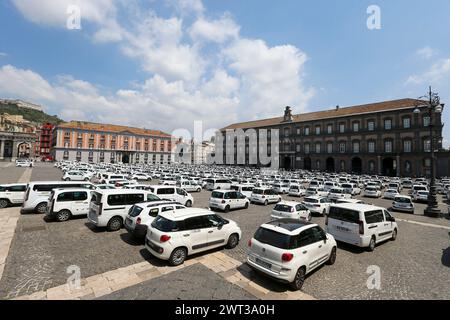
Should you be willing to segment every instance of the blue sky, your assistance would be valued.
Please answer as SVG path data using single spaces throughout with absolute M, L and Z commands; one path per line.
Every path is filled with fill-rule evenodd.
M 450 2 L 446 0 L 420 1 L 368 1 L 360 0 L 336 1 L 200 0 L 59 0 L 5 0 L 0 3 L 0 96 L 25 99 L 43 104 L 49 113 L 58 114 L 66 120 L 74 119 L 117 123 L 171 131 L 178 128 L 192 129 L 194 120 L 202 120 L 205 128 L 219 128 L 234 122 L 281 115 L 285 105 L 291 105 L 296 113 L 332 108 L 338 104 L 342 106 L 408 97 L 414 98 L 426 93 L 430 84 L 440 93 L 443 102 L 450 102 Z M 68 4 L 77 4 L 81 9 L 82 30 L 67 30 L 67 8 Z M 381 8 L 381 30 L 367 29 L 367 7 L 375 4 Z M 444 122 L 449 122 L 448 107 L 444 114 Z M 444 136 L 449 137 L 450 129 L 447 125 Z

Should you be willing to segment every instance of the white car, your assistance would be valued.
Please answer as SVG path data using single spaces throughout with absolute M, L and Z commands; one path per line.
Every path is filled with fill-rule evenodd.
M 169 200 L 177 202 L 188 207 L 192 207 L 194 203 L 194 199 L 192 195 L 183 189 L 175 186 L 165 185 L 160 185 L 158 186 L 154 185 L 148 187 L 148 191 L 149 190 L 160 198 L 164 200 Z
M 336 201 L 340 199 L 348 199 L 352 198 L 352 194 L 350 193 L 348 189 L 338 187 L 330 190 L 328 194 L 328 199 L 331 201 Z
M 385 199 L 391 199 L 391 200 L 400 195 L 398 191 L 398 189 L 390 188 L 392 189 L 388 189 L 384 192 L 383 197 Z
M 18 159 L 20 160 L 16 160 L 16 167 L 33 167 L 33 162 L 31 160 L 25 159 Z
M 378 188 L 371 186 L 369 186 L 365 188 L 364 193 L 364 197 L 379 198 L 381 197 L 381 192 Z
M 392 209 L 396 211 L 401 211 L 405 212 L 414 213 L 414 203 L 412 202 L 412 198 L 408 196 L 398 195 L 400 196 L 395 197 L 392 205 Z
M 361 247 L 368 248 L 369 251 L 373 251 L 378 243 L 391 239 L 396 241 L 398 230 L 398 226 L 391 214 L 385 208 L 377 207 L 372 205 L 358 204 L 340 204 L 338 205 L 332 205 L 325 220 L 326 227 L 326 231 L 332 235 L 336 240 Z
M 135 180 L 140 180 L 151 181 L 152 179 L 153 178 L 149 175 L 144 173 L 135 173 L 130 176 L 130 179 Z
M 309 197 L 306 197 L 303 202 L 304 205 L 309 209 L 311 213 L 315 213 L 323 215 L 325 215 L 328 213 L 331 203 L 328 199 L 327 197 L 313 196 Z
M 24 201 L 25 193 L 27 189 L 27 184 L 7 184 L 3 185 L 0 185 L 0 208 L 5 208 L 11 205 L 22 204 Z
M 269 188 L 254 188 L 250 200 L 251 204 L 252 203 L 264 204 L 266 206 L 271 203 L 277 203 L 281 201 L 282 197 L 276 193 L 273 189 Z
M 298 184 L 295 184 L 291 185 L 289 190 L 288 195 L 294 197 L 301 197 L 305 196 L 306 190 L 299 185 Z
M 413 198 L 415 202 L 427 202 L 428 200 L 429 195 L 429 191 L 418 191 L 414 194 Z
M 67 181 L 89 181 L 91 177 L 88 173 L 79 171 L 68 171 L 63 175 L 62 180 Z
M 254 188 L 255 188 L 253 184 L 236 184 L 238 185 L 233 185 L 231 186 L 231 190 L 237 191 L 241 193 L 247 197 L 249 200 L 250 198 Z
M 275 220 L 278 219 L 287 218 L 307 221 L 311 221 L 311 214 L 308 208 L 304 204 L 296 202 L 288 201 L 283 201 L 277 204 L 276 204 L 271 214 L 271 218 Z
M 76 216 L 87 215 L 89 212 L 89 206 L 91 194 L 90 190 L 83 188 L 76 189 L 56 189 L 52 190 L 52 191 L 47 204 L 47 209 L 46 216 L 59 222 L 63 222 L 69 220 L 71 217 Z
M 173 211 L 183 209 L 187 208 L 186 207 L 178 203 L 166 200 L 162 201 L 159 201 L 140 203 L 133 205 L 130 209 L 125 219 L 124 226 L 130 234 L 139 239 L 144 239 L 147 233 L 148 228 L 156 217 L 163 212 Z
M 173 266 L 177 266 L 183 264 L 187 256 L 220 247 L 234 248 L 238 245 L 242 235 L 241 229 L 234 221 L 225 219 L 206 209 L 189 208 L 189 209 L 170 211 L 161 213 L 157 216 L 148 229 L 145 242 L 146 249 L 154 256 L 163 260 L 168 260 L 169 264 Z
M 237 191 L 216 190 L 212 192 L 211 197 L 209 201 L 209 206 L 212 210 L 216 209 L 221 210 L 227 213 L 231 210 L 238 209 L 242 209 L 242 208 L 246 209 L 249 207 L 250 201 L 246 196 L 241 193 Z
M 196 192 L 200 193 L 202 190 L 202 186 L 192 180 L 181 180 L 177 182 L 177 186 L 183 189 L 188 192 Z
M 273 184 L 272 189 L 279 194 L 285 194 L 289 192 L 290 185 L 285 183 L 275 183 L 277 184 Z
M 336 259 L 337 245 L 332 235 L 325 233 L 321 227 L 316 224 L 289 219 L 280 219 L 264 224 L 258 229 L 253 237 L 248 243 L 249 248 L 247 258 L 247 264 L 254 269 L 265 274 L 270 277 L 281 282 L 288 283 L 296 290 L 300 290 L 302 288 L 306 275 L 325 263 L 330 265 L 334 264 Z

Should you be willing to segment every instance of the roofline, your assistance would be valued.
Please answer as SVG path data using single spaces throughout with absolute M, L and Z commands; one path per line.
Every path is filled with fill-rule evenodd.
M 243 129 L 260 128 L 276 126 L 286 124 L 298 123 L 319 121 L 328 119 L 341 118 L 349 117 L 357 115 L 372 114 L 384 112 L 388 112 L 402 110 L 410 108 L 416 107 L 416 105 L 412 105 L 403 107 L 369 112 L 363 112 L 355 114 L 339 115 L 337 116 L 325 117 L 314 120 L 297 120 L 286 122 L 276 123 L 278 124 L 262 125 L 258 126 L 258 125 L 246 127 L 238 128 L 239 129 Z M 366 106 L 376 104 L 380 104 L 388 102 L 402 101 L 409 100 L 418 102 L 422 102 L 426 103 L 425 101 L 416 99 L 407 98 L 403 99 L 390 100 L 379 102 L 360 105 L 357 105 L 339 108 L 340 110 Z M 235 123 L 221 129 L 218 131 L 236 130 L 229 128 L 236 125 L 243 125 L 247 123 L 255 122 L 259 121 L 283 119 L 283 117 L 272 117 L 274 118 L 261 119 L 263 120 L 248 121 L 239 123 Z M 328 109 L 326 110 L 318 111 L 301 114 L 297 114 L 293 116 L 303 116 L 312 114 L 325 112 L 334 111 L 334 109 Z M 419 108 L 424 106 L 419 106 Z

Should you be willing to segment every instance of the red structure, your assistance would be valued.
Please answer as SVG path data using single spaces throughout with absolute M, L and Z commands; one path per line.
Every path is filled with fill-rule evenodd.
M 44 123 L 38 131 L 38 139 L 37 143 L 38 149 L 36 153 L 36 155 L 40 157 L 43 161 L 51 161 L 53 160 L 51 155 L 52 137 L 52 133 L 55 126 L 53 124 L 49 123 Z

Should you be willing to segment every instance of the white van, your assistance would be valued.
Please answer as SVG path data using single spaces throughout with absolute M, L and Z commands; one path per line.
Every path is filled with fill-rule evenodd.
M 178 187 L 173 186 L 163 185 L 155 186 L 153 185 L 149 187 L 149 190 L 160 198 L 164 200 L 169 200 L 177 202 L 187 207 L 191 207 L 194 203 L 193 196 L 183 189 Z
M 5 208 L 11 205 L 20 204 L 24 203 L 24 198 L 27 187 L 27 184 L 7 184 L 3 185 L 0 185 L 0 208 Z
M 244 195 L 249 199 L 251 198 L 252 192 L 254 188 L 254 185 L 250 184 L 237 184 L 239 185 L 235 185 L 231 186 L 231 190 L 237 191 Z
M 86 189 L 81 189 L 56 189 L 52 190 L 47 205 L 47 210 L 46 214 L 48 218 L 55 219 L 59 222 L 63 222 L 69 220 L 71 217 L 76 216 L 87 215 L 89 211 L 89 204 L 91 195 L 91 191 Z
M 127 178 L 128 176 L 123 174 L 107 173 L 102 175 L 103 177 L 103 179 L 101 181 L 102 184 L 109 183 L 106 181 L 113 180 L 127 180 Z
M 398 229 L 397 223 L 390 213 L 385 208 L 362 204 L 340 204 L 331 206 L 325 221 L 327 232 L 334 236 L 335 240 L 362 247 L 367 247 L 369 251 L 374 251 L 376 244 L 389 239 L 396 240 Z
M 161 199 L 148 191 L 117 189 L 112 190 L 99 190 L 92 192 L 92 195 L 89 207 L 88 220 L 93 223 L 97 227 L 106 227 L 110 231 L 118 231 L 122 226 L 127 214 L 132 206 L 138 203 L 147 202 L 158 201 Z
M 212 178 L 214 179 L 206 179 L 206 188 L 208 191 L 219 190 L 230 190 L 231 188 L 231 181 L 227 179 L 218 179 Z
M 27 189 L 22 207 L 21 213 L 36 212 L 41 214 L 45 214 L 47 210 L 47 205 L 48 199 L 53 189 L 81 188 L 94 190 L 95 186 L 89 182 L 75 182 L 53 181 L 43 181 L 41 182 L 33 182 L 29 183 Z
M 176 186 L 181 188 L 188 192 L 201 192 L 202 188 L 201 185 L 192 180 L 178 180 Z

